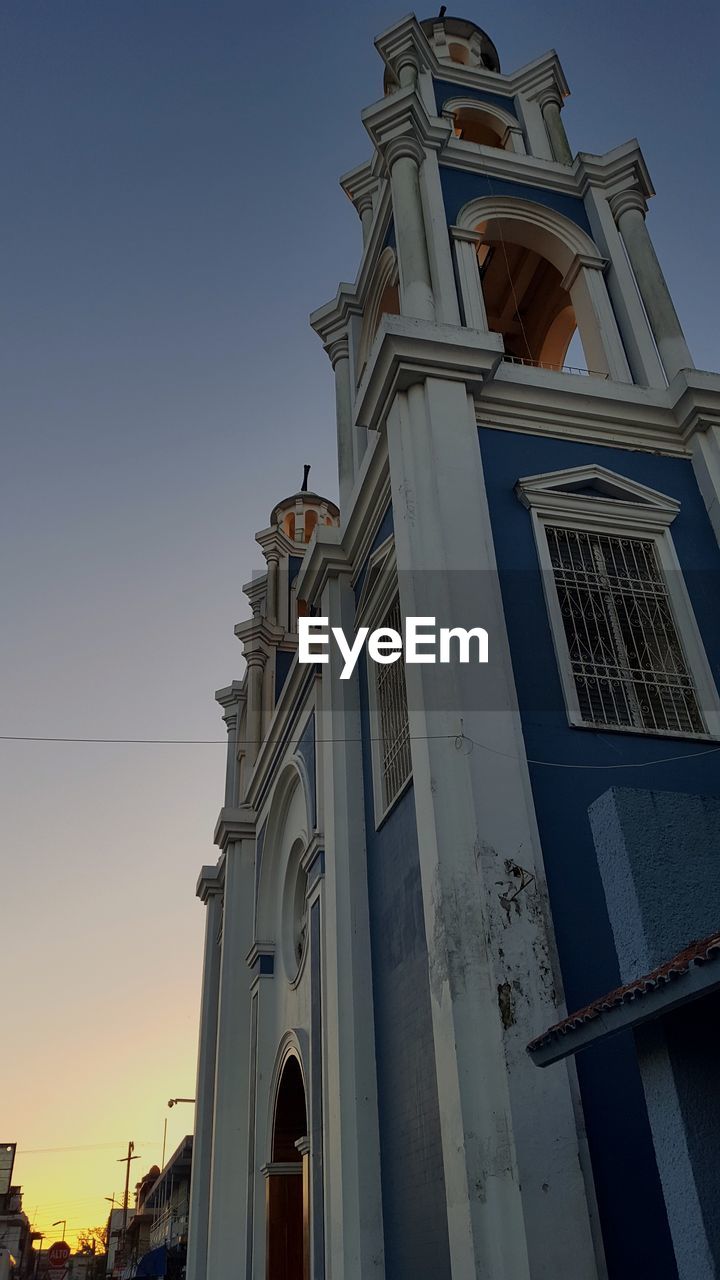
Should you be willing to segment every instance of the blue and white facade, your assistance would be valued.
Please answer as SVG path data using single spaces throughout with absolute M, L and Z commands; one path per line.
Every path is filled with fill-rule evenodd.
M 363 112 L 372 158 L 341 180 L 362 221 L 363 249 L 356 278 L 311 317 L 335 374 L 340 507 L 303 490 L 273 510 L 270 527 L 257 535 L 268 569 L 246 588 L 253 616 L 236 629 L 246 656 L 245 677 L 217 694 L 229 732 L 225 803 L 215 829 L 220 861 L 203 869 L 198 888 L 207 916 L 188 1261 L 188 1280 L 366 1280 L 548 1280 L 687 1276 L 631 1030 L 542 1069 L 526 1051 L 531 1039 L 628 978 L 599 814 L 614 787 L 676 794 L 672 812 L 710 813 L 720 792 L 718 670 L 720 659 L 720 377 L 695 370 L 644 221 L 652 186 L 638 143 L 625 143 L 604 156 L 571 153 L 560 116 L 568 88 L 555 52 L 506 75 L 489 38 L 469 21 L 407 17 L 375 41 L 385 67 L 384 97 Z M 325 666 L 297 663 L 297 614 L 322 615 L 350 636 L 358 625 L 399 625 L 410 614 L 489 631 L 488 667 L 363 664 L 344 682 L 336 649 Z

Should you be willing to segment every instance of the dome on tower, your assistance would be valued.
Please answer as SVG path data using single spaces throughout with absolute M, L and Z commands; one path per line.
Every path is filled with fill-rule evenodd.
M 495 46 L 486 33 L 472 21 L 446 16 L 443 6 L 438 16 L 421 21 L 420 25 L 438 60 L 442 62 L 465 65 L 471 68 L 482 68 L 496 73 L 500 72 L 500 61 Z
M 301 544 L 308 543 L 317 524 L 336 526 L 339 521 L 339 509 L 335 503 L 308 489 L 308 478 L 310 466 L 306 464 L 301 489 L 276 504 L 271 511 L 270 524 L 274 527 L 279 526 L 291 541 Z

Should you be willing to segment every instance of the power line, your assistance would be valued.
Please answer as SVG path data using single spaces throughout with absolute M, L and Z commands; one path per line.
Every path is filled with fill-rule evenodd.
M 228 739 L 178 739 L 57 737 L 11 735 L 0 735 L 0 741 L 19 741 L 62 744 L 153 745 L 227 745 Z M 720 746 L 693 752 L 635 762 L 604 764 L 590 764 L 566 762 L 527 757 L 527 763 L 542 767 L 601 771 L 642 768 L 682 761 L 688 761 L 720 752 Z M 520 761 L 522 757 L 503 752 L 462 734 L 409 735 L 410 741 L 428 741 L 439 740 L 454 741 L 457 747 L 464 741 L 479 749 L 507 759 Z M 355 744 L 382 741 L 378 738 L 333 737 L 315 739 L 316 744 L 334 745 L 338 743 Z M 298 746 L 301 739 L 265 738 L 261 745 L 275 745 Z M 250 745 L 250 740 L 235 739 L 234 746 Z

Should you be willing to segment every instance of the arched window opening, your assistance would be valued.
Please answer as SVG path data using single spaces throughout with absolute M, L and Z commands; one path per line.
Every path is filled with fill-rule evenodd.
M 288 538 L 294 541 L 295 537 L 295 513 L 291 511 L 286 514 L 283 523 L 283 529 Z
M 273 1131 L 272 1156 L 273 1162 L 301 1162 L 301 1155 L 295 1143 L 307 1134 L 307 1121 L 304 1084 L 299 1063 L 295 1056 L 290 1056 L 284 1066 L 277 1094 Z
M 378 260 L 373 280 L 368 291 L 358 352 L 358 381 L 364 369 L 372 343 L 377 333 L 383 315 L 401 315 L 397 260 L 393 248 L 387 247 Z
M 307 1113 L 303 1077 L 296 1057 L 289 1056 L 285 1064 L 277 1091 L 272 1137 L 272 1158 L 267 1170 L 267 1256 L 266 1273 L 268 1280 L 304 1280 L 309 1274 L 309 1157 L 307 1147 Z
M 456 136 L 464 141 L 499 148 L 504 147 L 503 136 L 506 131 L 502 129 L 501 124 L 482 110 L 466 107 L 456 109 L 453 115 L 454 132 Z
M 465 45 L 454 42 L 448 45 L 448 52 L 449 56 L 452 61 L 460 64 L 467 65 L 470 61 L 470 53 L 469 48 Z
M 310 509 L 305 512 L 305 542 L 309 543 L 316 525 L 318 517 L 316 512 Z

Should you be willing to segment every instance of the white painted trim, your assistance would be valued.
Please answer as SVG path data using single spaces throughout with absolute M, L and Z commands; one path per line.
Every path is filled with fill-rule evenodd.
M 357 609 L 356 626 L 377 627 L 395 599 L 399 597 L 394 541 L 392 533 L 374 552 L 368 563 L 366 575 L 367 591 L 363 590 Z M 398 791 L 389 801 L 385 801 L 385 784 L 383 771 L 381 722 L 378 712 L 378 702 L 377 665 L 370 660 L 366 661 L 367 685 L 375 827 L 378 830 L 412 781 L 412 769 Z M 381 566 L 375 582 L 369 582 L 371 570 Z

